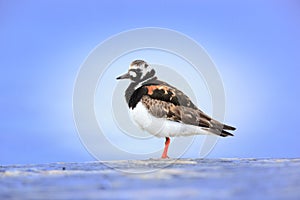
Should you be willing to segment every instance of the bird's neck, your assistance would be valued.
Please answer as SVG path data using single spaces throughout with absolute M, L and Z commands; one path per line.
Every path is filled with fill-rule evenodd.
M 134 91 L 140 87 L 146 84 L 155 83 L 156 83 L 157 79 L 156 75 L 155 77 L 151 77 L 150 79 L 137 81 L 138 82 L 131 82 L 129 86 L 126 90 L 125 93 L 125 97 L 127 104 L 128 104 L 131 97 Z

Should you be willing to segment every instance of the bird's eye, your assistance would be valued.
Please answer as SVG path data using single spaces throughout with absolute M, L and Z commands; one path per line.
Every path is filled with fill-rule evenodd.
M 133 71 L 129 71 L 130 76 L 135 78 L 136 77 L 136 73 Z

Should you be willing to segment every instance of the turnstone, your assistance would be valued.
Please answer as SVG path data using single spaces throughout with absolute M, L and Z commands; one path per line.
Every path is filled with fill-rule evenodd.
M 209 134 L 218 135 L 224 137 L 234 135 L 227 130 L 235 130 L 233 126 L 226 125 L 212 118 L 203 112 L 181 91 L 165 82 L 159 80 L 155 75 L 155 70 L 143 60 L 135 60 L 130 65 L 127 73 L 116 78 L 117 79 L 130 79 L 131 83 L 125 92 L 125 98 L 129 108 L 131 117 L 138 126 L 156 137 L 165 137 L 165 146 L 161 158 L 168 158 L 167 154 L 170 141 L 170 137 Z

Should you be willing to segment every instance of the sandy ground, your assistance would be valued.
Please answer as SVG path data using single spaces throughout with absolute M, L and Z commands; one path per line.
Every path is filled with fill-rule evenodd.
M 73 163 L 59 163 L 28 165 L 20 165 L 0 166 L 0 199 L 97 199 L 215 199 L 300 199 L 300 159 L 178 159 L 156 160 L 155 159 L 144 160 Z

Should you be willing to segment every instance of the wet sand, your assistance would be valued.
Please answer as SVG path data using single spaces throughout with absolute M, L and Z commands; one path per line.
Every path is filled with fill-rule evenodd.
M 0 166 L 0 199 L 159 199 L 204 199 L 300 199 L 300 159 L 239 159 L 229 158 L 227 159 L 169 159 L 165 160 L 157 159 L 124 161 L 89 162 L 81 163 L 60 163 L 25 165 L 20 165 Z

